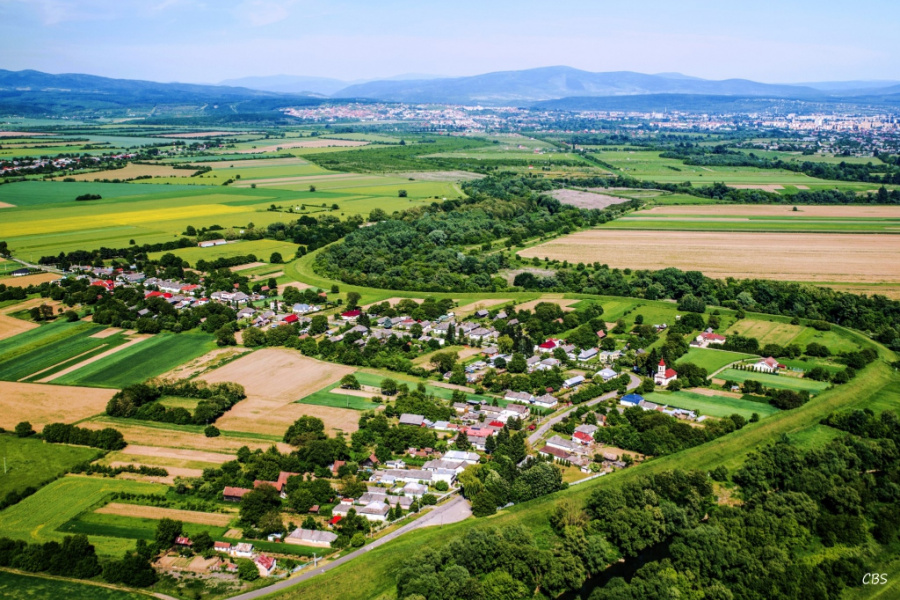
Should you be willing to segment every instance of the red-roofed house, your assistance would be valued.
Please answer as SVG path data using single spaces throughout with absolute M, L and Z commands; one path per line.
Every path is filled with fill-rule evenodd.
M 726 339 L 723 335 L 710 332 L 704 332 L 697 336 L 696 341 L 701 347 L 705 347 L 711 344 L 721 345 L 725 343 Z
M 361 311 L 357 309 L 353 310 L 347 311 L 341 314 L 341 319 L 348 321 L 354 321 L 361 315 Z
M 654 378 L 654 382 L 658 385 L 665 387 L 666 386 L 673 381 L 677 379 L 677 372 L 671 368 L 667 368 L 665 361 L 661 360 L 658 366 L 658 370 Z
M 111 280 L 96 280 L 91 282 L 91 286 L 97 286 L 102 287 L 108 291 L 112 292 L 115 288 L 115 282 Z
M 253 560 L 259 570 L 260 576 L 267 577 L 271 575 L 277 565 L 276 559 L 267 556 L 263 554 L 260 554 Z
M 229 487 L 224 487 L 223 494 L 223 500 L 233 502 L 240 502 L 243 496 L 251 491 L 250 489 L 237 487 Z
M 777 360 L 772 357 L 767 357 L 752 365 L 754 370 L 761 372 L 766 372 L 771 373 L 782 367 Z
M 334 527 L 338 523 L 344 518 L 340 515 L 336 515 L 338 516 L 335 516 L 330 520 L 328 522 L 329 527 Z
M 299 317 L 295 314 L 288 314 L 283 320 L 283 322 L 289 324 L 293 323 L 297 323 L 299 321 Z
M 340 467 L 346 464 L 346 461 L 336 460 L 335 460 L 333 464 L 331 466 L 331 471 L 333 475 L 333 476 L 337 477 Z
M 566 460 L 570 460 L 574 457 L 567 452 L 558 448 L 553 447 L 545 445 L 538 453 L 544 456 L 551 456 L 557 459 Z
M 584 432 L 576 431 L 573 435 L 573 440 L 583 445 L 591 445 L 594 441 L 592 436 Z
M 145 294 L 145 298 L 162 297 L 164 293 L 157 291 L 150 291 Z
M 602 339 L 606 337 L 606 331 L 602 330 L 597 331 L 597 333 L 598 339 Z
M 218 552 L 230 552 L 232 546 L 229 542 L 216 541 L 214 544 L 213 549 Z
M 184 536 L 178 536 L 175 540 L 175 544 L 179 546 L 190 547 L 193 545 L 192 541 L 188 537 Z
M 556 348 L 560 345 L 560 340 L 551 338 L 542 343 L 538 347 L 542 353 L 550 352 Z

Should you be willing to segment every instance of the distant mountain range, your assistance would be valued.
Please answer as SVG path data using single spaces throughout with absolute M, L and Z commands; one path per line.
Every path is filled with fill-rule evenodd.
M 497 72 L 468 77 L 398 81 L 376 81 L 348 86 L 333 93 L 333 97 L 360 97 L 397 102 L 441 102 L 465 104 L 477 103 L 490 105 L 523 104 L 564 98 L 624 96 L 655 94 L 690 94 L 720 96 L 764 97 L 823 100 L 833 95 L 847 96 L 900 93 L 900 87 L 896 81 L 874 82 L 843 82 L 800 84 L 770 84 L 741 79 L 714 81 L 672 73 L 651 75 L 627 71 L 595 73 L 562 66 L 515 71 Z
M 280 75 L 227 80 L 221 86 L 117 79 L 81 74 L 49 74 L 36 71 L 0 71 L 0 111 L 4 114 L 82 114 L 100 110 L 110 114 L 142 109 L 155 112 L 169 106 L 168 114 L 181 114 L 179 106 L 193 107 L 183 113 L 208 115 L 217 111 L 225 115 L 269 112 L 285 106 L 322 103 L 328 99 L 428 103 L 534 106 L 564 110 L 609 109 L 631 109 L 658 110 L 686 107 L 690 110 L 734 109 L 834 105 L 900 106 L 900 81 L 821 82 L 800 84 L 768 84 L 743 79 L 707 80 L 676 73 L 644 74 L 626 71 L 594 73 L 563 66 L 490 73 L 470 77 L 438 78 L 425 75 L 405 75 L 373 81 L 345 82 L 337 79 Z

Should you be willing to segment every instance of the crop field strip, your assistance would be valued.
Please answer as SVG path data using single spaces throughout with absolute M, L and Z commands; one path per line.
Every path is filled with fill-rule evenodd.
M 778 375 L 767 373 L 740 370 L 729 368 L 717 375 L 717 379 L 730 380 L 740 383 L 749 380 L 757 381 L 768 387 L 797 391 L 808 391 L 812 394 L 819 393 L 828 388 L 829 384 L 825 382 L 821 382 L 787 375 Z
M 46 444 L 35 438 L 19 438 L 11 434 L 0 435 L 0 454 L 4 457 L 6 469 L 0 481 L 0 498 L 12 491 L 22 492 L 27 487 L 36 487 L 62 474 L 79 463 L 92 461 L 103 453 L 99 450 L 85 447 L 57 444 Z
M 87 600 L 148 600 L 148 594 L 127 591 L 100 583 L 66 579 L 51 576 L 16 573 L 7 571 L 0 571 L 0 596 L 7 600 L 33 600 L 37 598 L 48 599 Z
M 643 395 L 646 399 L 657 404 L 697 411 L 698 414 L 721 418 L 725 418 L 733 414 L 738 414 L 747 419 L 755 412 L 762 418 L 778 412 L 776 408 L 766 403 L 749 400 L 719 396 L 708 396 L 685 391 L 676 392 L 654 392 Z

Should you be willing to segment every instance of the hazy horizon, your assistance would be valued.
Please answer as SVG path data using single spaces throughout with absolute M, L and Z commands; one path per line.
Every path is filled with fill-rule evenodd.
M 281 75 L 335 78 L 346 81 L 386 78 L 408 73 L 426 73 L 449 77 L 562 65 L 589 71 L 675 72 L 706 79 L 748 79 L 769 83 L 790 83 L 860 80 L 900 80 L 900 43 L 891 28 L 900 18 L 900 5 L 882 0 L 870 0 L 858 8 L 799 0 L 788 6 L 768 0 L 749 6 L 725 6 L 706 0 L 689 0 L 680 3 L 646 0 L 639 9 L 619 3 L 572 1 L 551 11 L 537 2 L 501 0 L 487 5 L 466 0 L 443 6 L 426 6 L 406 0 L 388 0 L 377 5 L 346 0 L 328 3 L 311 0 L 227 0 L 213 4 L 205 0 L 158 0 L 139 5 L 105 0 L 0 0 L 0 68 L 15 70 L 31 69 L 53 73 L 83 73 L 120 78 L 214 84 L 229 79 Z

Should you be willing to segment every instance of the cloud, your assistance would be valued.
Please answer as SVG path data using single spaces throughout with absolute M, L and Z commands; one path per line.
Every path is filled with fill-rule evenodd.
M 291 13 L 290 8 L 297 2 L 293 1 L 281 2 L 276 2 L 268 0 L 246 0 L 235 8 L 235 15 L 240 21 L 248 22 L 251 26 L 258 27 L 269 25 L 283 21 L 290 17 Z

